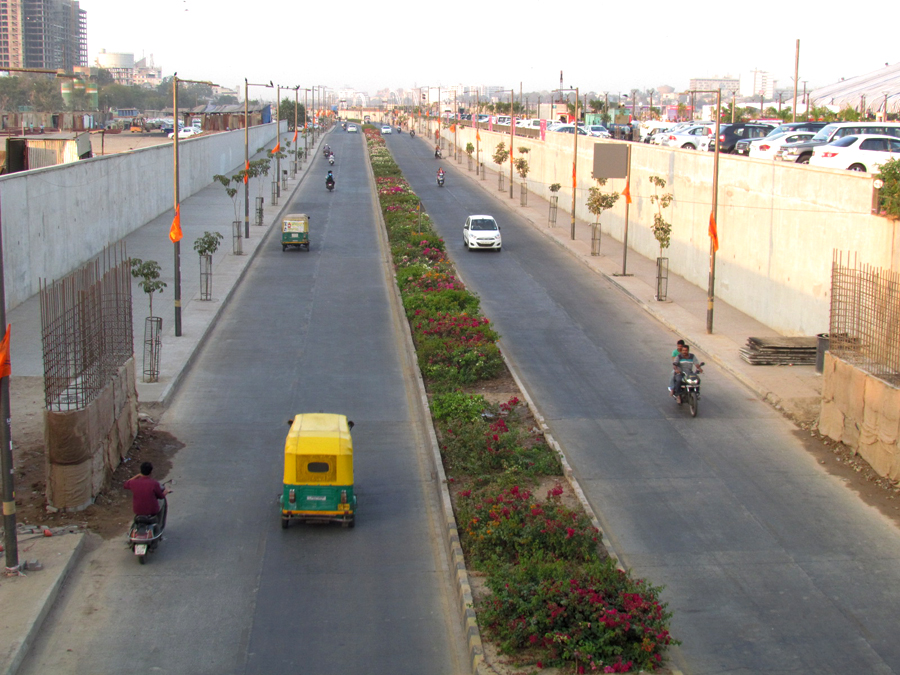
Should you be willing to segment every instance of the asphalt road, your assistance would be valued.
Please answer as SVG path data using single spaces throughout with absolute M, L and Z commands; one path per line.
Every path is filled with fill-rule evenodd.
M 139 565 L 121 540 L 106 542 L 88 554 L 67 586 L 21 673 L 100 673 L 149 672 L 205 674 L 308 673 L 312 675 L 396 673 L 460 674 L 467 671 L 464 637 L 437 526 L 435 489 L 413 405 L 401 335 L 392 317 L 377 226 L 373 213 L 373 188 L 363 161 L 364 136 L 336 133 L 327 138 L 336 154 L 337 191 L 327 194 L 323 182 L 328 165 L 320 155 L 290 210 L 311 215 L 311 252 L 280 249 L 280 233 L 271 233 L 159 425 L 187 445 L 176 455 L 171 475 L 177 479 L 165 541 L 144 567 Z M 340 412 L 354 421 L 355 475 L 359 506 L 357 527 L 294 525 L 282 531 L 277 499 L 281 489 L 283 450 L 288 418 L 305 411 Z
M 463 176 L 466 164 L 435 160 L 428 143 L 394 134 L 386 142 L 444 238 L 465 283 L 481 297 L 483 309 L 502 335 L 502 349 L 515 365 L 573 465 L 579 479 L 622 560 L 640 576 L 667 587 L 663 595 L 674 613 L 673 634 L 685 644 L 673 653 L 673 664 L 687 673 L 900 673 L 900 644 L 895 637 L 900 614 L 900 534 L 894 526 L 828 474 L 804 450 L 802 437 L 792 425 L 719 369 L 707 366 L 698 418 L 692 420 L 686 407 L 678 408 L 666 391 L 672 350 L 678 339 L 602 278 L 587 270 L 517 217 L 507 189 L 502 206 Z M 461 227 L 467 214 L 494 214 L 503 232 L 503 253 L 464 250 Z M 439 164 L 447 171 L 446 187 L 438 188 L 434 178 Z

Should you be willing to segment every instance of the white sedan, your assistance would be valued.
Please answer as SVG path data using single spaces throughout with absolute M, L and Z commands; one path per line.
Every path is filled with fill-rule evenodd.
M 197 128 L 193 127 L 186 127 L 179 129 L 178 134 L 179 139 L 185 138 L 196 135 L 200 134 L 201 130 Z M 173 139 L 175 135 L 174 131 L 168 134 L 168 139 Z
M 876 135 L 850 135 L 840 138 L 832 143 L 814 148 L 813 154 L 808 163 L 812 166 L 816 166 L 864 172 L 876 172 L 883 163 L 894 158 L 900 158 L 900 138 L 892 136 Z
M 381 127 L 381 134 L 384 135 L 392 134 L 392 128 L 386 125 Z
M 349 125 L 347 129 L 348 134 L 349 133 L 358 133 L 359 129 L 356 125 Z
M 463 230 L 463 242 L 468 250 L 484 249 L 501 251 L 502 243 L 500 230 L 494 218 L 489 215 L 470 215 L 466 220 Z
M 750 140 L 748 156 L 752 158 L 763 159 L 774 159 L 779 149 L 786 144 L 805 141 L 810 139 L 815 135 L 815 131 L 790 131 L 752 140 Z
M 707 125 L 697 125 L 675 132 L 664 133 L 660 143 L 667 147 L 697 150 L 698 149 L 705 149 L 708 145 L 710 137 L 715 133 L 715 129 Z

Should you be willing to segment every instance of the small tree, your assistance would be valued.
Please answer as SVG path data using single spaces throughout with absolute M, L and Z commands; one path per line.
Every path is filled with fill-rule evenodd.
M 153 317 L 152 302 L 152 297 L 155 292 L 161 292 L 168 285 L 159 278 L 161 269 L 158 263 L 152 260 L 144 261 L 138 258 L 131 258 L 131 273 L 134 278 L 140 279 L 139 286 L 144 292 L 148 294 L 149 302 L 150 317 Z
M 500 142 L 496 147 L 492 157 L 493 162 L 498 165 L 503 165 L 509 158 L 509 151 L 507 150 L 504 142 Z
M 879 211 L 881 215 L 896 219 L 900 219 L 900 160 L 896 159 L 890 159 L 882 164 L 876 178 L 882 181 L 883 185 L 880 191 L 880 200 Z
M 518 152 L 523 156 L 514 159 L 514 167 L 520 177 L 524 180 L 529 172 L 529 165 L 525 155 L 530 152 L 530 148 L 522 146 L 518 148 Z
M 659 190 L 665 189 L 666 181 L 662 178 L 658 176 L 651 176 L 649 179 L 654 186 L 654 194 L 650 196 L 650 202 L 657 205 L 657 212 L 654 216 L 654 222 L 652 228 L 653 233 L 660 246 L 660 257 L 662 257 L 663 250 L 669 247 L 672 227 L 672 224 L 664 219 L 662 210 L 670 206 L 674 198 L 671 193 L 659 194 Z
M 220 243 L 225 237 L 219 232 L 213 232 L 205 231 L 203 235 L 194 241 L 193 249 L 201 256 L 212 255 L 218 250 Z
M 475 149 L 475 146 L 470 142 L 468 142 L 465 148 L 465 151 L 467 155 L 471 158 L 473 153 Z
M 558 183 L 554 183 L 549 186 L 549 188 L 552 193 L 557 193 L 560 189 L 562 184 Z
M 223 175 L 214 175 L 214 181 L 218 182 L 224 186 L 227 195 L 232 199 L 235 216 L 235 220 L 239 220 L 239 209 L 241 202 L 238 185 L 243 181 L 244 175 L 247 174 L 246 168 L 239 173 L 229 178 Z
M 618 192 L 612 192 L 604 193 L 598 186 L 592 186 L 589 190 L 589 196 L 587 202 L 588 211 L 596 216 L 599 224 L 600 217 L 604 211 L 613 208 L 620 195 Z M 595 178 L 601 187 L 607 184 L 608 179 L 604 178 Z

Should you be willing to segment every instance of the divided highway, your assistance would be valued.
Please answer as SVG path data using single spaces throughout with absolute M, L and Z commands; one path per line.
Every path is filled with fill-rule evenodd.
M 392 315 L 379 231 L 373 211 L 373 188 L 364 160 L 364 136 L 333 133 L 325 138 L 335 151 L 337 190 L 328 194 L 323 183 L 328 166 L 320 153 L 289 210 L 311 215 L 311 251 L 281 250 L 279 231 L 271 232 L 159 425 L 187 445 L 175 455 L 170 477 L 177 478 L 165 541 L 144 567 L 139 565 L 121 540 L 106 541 L 87 554 L 66 587 L 21 673 L 189 673 L 197 675 L 297 673 L 332 674 L 419 673 L 457 675 L 468 671 L 465 641 L 445 555 L 434 484 L 415 407 L 404 342 Z M 285 424 L 296 412 L 342 412 L 354 421 L 358 523 L 355 528 L 295 525 L 282 531 L 277 498 L 281 491 Z
M 685 644 L 673 653 L 673 664 L 687 673 L 900 673 L 900 645 L 895 635 L 900 618 L 900 537 L 897 528 L 825 472 L 804 449 L 797 429 L 718 368 L 707 365 L 699 417 L 694 420 L 667 395 L 670 359 L 677 338 L 606 281 L 585 268 L 516 215 L 518 199 L 510 200 L 506 189 L 500 203 L 465 176 L 465 163 L 434 159 L 431 147 L 417 138 L 388 135 L 387 144 L 442 235 L 465 283 L 481 297 L 484 311 L 502 336 L 501 346 L 515 366 L 572 463 L 583 488 L 625 564 L 654 583 L 667 586 L 663 596 L 674 612 L 673 635 Z M 462 225 L 469 214 L 494 214 L 503 232 L 503 252 L 466 251 L 462 244 Z M 435 185 L 438 165 L 447 171 L 445 188 Z M 496 175 L 492 173 L 485 184 L 496 190 Z

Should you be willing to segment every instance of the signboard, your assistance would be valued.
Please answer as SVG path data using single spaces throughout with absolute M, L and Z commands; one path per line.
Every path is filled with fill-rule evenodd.
M 594 143 L 593 174 L 594 179 L 605 178 L 624 178 L 628 177 L 629 145 L 614 143 Z

